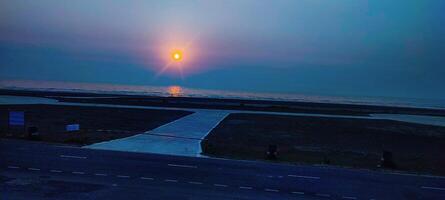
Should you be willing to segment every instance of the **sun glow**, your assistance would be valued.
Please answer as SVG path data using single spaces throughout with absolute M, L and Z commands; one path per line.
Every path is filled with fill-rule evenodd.
M 156 57 L 152 57 L 153 60 L 147 61 L 155 68 L 156 72 L 155 77 L 158 77 L 162 75 L 173 76 L 178 76 L 184 79 L 184 76 L 195 72 L 198 68 L 197 61 L 199 49 L 198 48 L 198 44 L 194 41 L 198 36 L 190 36 L 189 34 L 169 33 L 171 34 L 164 35 L 160 38 L 153 41 L 151 45 L 154 46 L 153 51 Z
M 171 56 L 172 60 L 176 62 L 182 61 L 183 59 L 183 52 L 179 50 L 174 50 L 173 52 L 172 50 Z

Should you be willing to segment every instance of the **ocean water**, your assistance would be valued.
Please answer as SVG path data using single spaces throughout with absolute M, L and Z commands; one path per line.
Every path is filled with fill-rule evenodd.
M 445 109 L 445 100 L 427 99 L 376 97 L 360 97 L 338 96 L 324 96 L 297 94 L 273 93 L 240 92 L 234 91 L 210 90 L 188 88 L 180 86 L 168 86 L 164 87 L 150 86 L 121 85 L 111 84 L 82 83 L 70 82 L 40 81 L 18 80 L 0 80 L 0 89 L 7 89 L 49 91 L 87 92 L 89 93 L 108 94 L 143 95 L 156 96 L 191 97 L 219 98 L 242 99 L 267 100 L 302 102 L 337 103 L 364 105 L 375 105 L 396 106 L 424 108 Z

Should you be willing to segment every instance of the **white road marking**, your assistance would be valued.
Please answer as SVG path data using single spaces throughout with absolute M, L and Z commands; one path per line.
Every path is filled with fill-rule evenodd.
M 242 186 L 238 187 L 241 189 L 248 189 L 248 190 L 252 189 L 252 187 Z
M 96 176 L 107 176 L 107 174 L 97 173 L 93 174 Z
M 404 176 L 412 176 L 421 177 L 432 178 L 441 179 L 445 179 L 445 177 L 441 176 L 426 175 L 412 174 L 407 174 L 395 172 L 387 172 L 388 174 L 392 174 Z
M 38 168 L 28 168 L 28 170 L 36 171 L 40 171 L 40 169 Z
M 71 158 L 82 159 L 86 159 L 87 157 L 78 156 L 64 155 L 60 155 L 60 157 L 65 158 Z
M 154 178 L 148 177 L 140 177 L 140 179 L 145 180 L 154 180 Z
M 320 179 L 320 177 L 310 176 L 295 175 L 287 175 L 290 177 L 299 178 L 314 179 Z
M 279 192 L 279 190 L 274 189 L 270 189 L 266 188 L 265 191 L 270 192 Z
M 115 177 L 122 178 L 130 178 L 130 176 L 122 175 L 118 175 Z
M 167 165 L 171 167 L 175 167 L 190 168 L 197 168 L 197 166 L 189 165 L 185 165 L 173 164 L 169 164 Z
M 85 172 L 83 172 L 73 171 L 72 174 L 76 174 L 81 175 L 85 174 Z
M 424 189 L 436 190 L 440 190 L 445 191 L 445 188 L 435 187 L 422 186 L 421 188 Z
M 19 169 L 21 167 L 15 166 L 8 166 L 8 168 L 13 169 Z
M 345 199 L 349 199 L 353 200 L 358 199 L 356 197 L 344 196 L 341 198 Z
M 221 184 L 214 184 L 215 187 L 229 187 L 227 185 Z
M 178 182 L 178 180 L 172 179 L 166 179 L 163 181 L 168 182 Z
M 305 193 L 303 192 L 291 192 L 292 194 L 296 194 L 303 195 Z
M 197 182 L 191 181 L 187 183 L 199 185 L 203 183 L 201 182 Z
M 330 195 L 328 194 L 317 193 L 314 195 L 318 196 L 323 197 L 330 197 Z
M 50 172 L 55 173 L 61 173 L 63 171 L 59 170 L 50 170 Z

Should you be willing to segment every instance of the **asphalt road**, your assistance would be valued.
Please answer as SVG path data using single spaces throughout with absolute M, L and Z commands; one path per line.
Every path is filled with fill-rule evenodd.
M 117 199 L 232 199 L 392 199 L 445 199 L 445 177 L 421 176 L 331 167 L 277 164 L 260 162 L 188 157 L 96 150 L 42 143 L 2 139 L 0 143 L 0 199 Z

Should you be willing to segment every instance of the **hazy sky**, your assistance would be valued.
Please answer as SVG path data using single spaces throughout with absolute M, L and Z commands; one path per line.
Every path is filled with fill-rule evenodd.
M 163 86 L 174 85 L 196 88 L 329 95 L 376 96 L 431 98 L 445 98 L 445 0 L 373 0 L 369 1 L 353 0 L 194 0 L 123 1 L 119 0 L 81 0 L 71 1 L 49 0 L 30 1 L 20 0 L 0 0 L 0 79 L 50 80 L 59 81 L 90 82 Z M 164 59 L 165 49 L 185 48 L 182 78 L 177 68 L 171 68 L 162 73 L 158 72 L 167 64 Z

